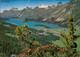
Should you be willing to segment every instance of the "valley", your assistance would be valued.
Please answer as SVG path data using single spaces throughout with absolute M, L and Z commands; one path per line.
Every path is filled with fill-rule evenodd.
M 10 57 L 12 55 L 16 55 L 18 57 L 79 57 L 80 55 L 80 0 L 70 0 L 69 2 L 63 3 L 58 1 L 58 3 L 54 4 L 40 5 L 33 7 L 28 7 L 28 6 L 22 9 L 19 9 L 15 7 L 13 7 L 7 10 L 7 9 L 0 13 L 0 57 Z M 20 3 L 19 6 L 21 5 Z M 11 3 L 10 1 L 9 3 Z
M 66 26 L 68 22 L 67 21 L 71 14 L 73 14 L 74 18 L 75 23 L 76 22 L 79 21 L 80 16 L 79 18 L 80 13 L 79 15 L 79 11 L 80 7 L 79 9 L 80 2 L 79 4 L 80 1 L 79 0 L 75 1 L 74 0 L 74 4 L 72 0 L 71 1 L 64 4 L 60 3 L 59 3 L 55 5 L 50 5 L 46 6 L 45 5 L 39 6 L 32 8 L 27 7 L 21 10 L 20 10 L 17 8 L 11 8 L 10 10 L 6 10 L 1 13 L 1 17 L 4 18 L 8 18 L 13 19 L 11 18 L 15 19 L 13 18 L 18 19 L 25 21 L 32 21 L 39 22 L 43 22 L 56 25 L 63 27 L 67 27 Z M 42 6 L 44 6 L 46 7 L 42 8 Z M 77 12 L 76 13 L 76 14 L 73 13 Z
M 64 30 L 63 28 L 62 30 L 62 28 L 55 25 L 47 24 L 48 23 L 35 22 L 22 22 L 21 20 L 13 19 L 9 19 L 11 20 L 7 20 L 4 22 L 11 24 L 15 25 L 13 24 L 20 26 L 18 25 L 24 26 L 22 25 L 27 24 L 30 29 L 30 31 L 34 32 L 32 34 L 33 37 L 37 38 L 38 41 L 44 45 L 48 43 L 48 44 L 52 42 L 48 42 L 51 40 L 49 39 L 54 39 L 51 41 L 59 40 L 60 32 Z M 11 36 L 15 37 L 15 35 L 11 35 L 10 33 L 5 33 L 9 36 Z M 43 25 L 41 26 L 34 26 L 36 25 Z M 46 40 L 43 44 L 44 39 L 46 39 Z M 8 26 L 7 24 L 6 26 Z M 41 31 L 42 31 L 42 32 L 41 33 Z

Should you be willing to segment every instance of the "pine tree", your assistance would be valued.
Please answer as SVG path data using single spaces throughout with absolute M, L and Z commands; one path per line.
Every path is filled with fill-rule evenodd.
M 73 21 L 73 17 L 72 14 L 68 21 L 68 27 L 69 29 L 68 34 L 64 33 L 61 33 L 61 38 L 60 39 L 63 43 L 65 46 L 65 47 L 70 48 L 76 50 L 77 46 L 77 42 L 76 44 L 75 40 L 80 37 L 79 35 L 75 35 L 76 30 L 77 30 L 74 26 Z
M 39 42 L 35 40 L 33 40 L 35 39 L 31 37 L 31 32 L 32 34 L 31 30 L 30 32 L 28 27 L 25 23 L 21 28 L 21 26 L 17 26 L 16 30 L 15 31 L 17 36 L 18 34 L 18 39 L 20 40 L 19 44 L 23 45 L 21 46 L 25 48 L 22 49 L 27 48 L 24 46 L 28 45 L 28 48 L 32 48 L 31 49 L 35 47 L 36 46 L 39 46 Z M 34 42 L 37 42 L 38 44 L 35 43 L 34 45 Z M 36 44 L 37 45 L 35 45 L 35 44 Z

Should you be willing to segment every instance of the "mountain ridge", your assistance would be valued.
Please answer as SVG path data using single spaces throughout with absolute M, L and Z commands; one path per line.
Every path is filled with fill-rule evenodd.
M 24 10 L 18 10 L 20 11 L 16 10 L 18 11 L 14 11 L 14 13 L 9 11 L 10 12 L 6 11 L 9 13 L 5 13 L 8 15 L 4 15 L 5 12 L 2 13 L 1 16 L 6 17 L 6 16 L 10 18 L 11 17 L 18 18 L 25 21 L 30 20 L 30 21 L 34 21 L 45 22 L 57 25 L 61 26 L 65 26 L 68 22 L 67 21 L 72 13 L 74 17 L 74 20 L 75 22 L 79 20 L 80 16 L 79 17 L 80 13 L 80 10 L 79 12 L 80 6 L 79 8 L 80 2 L 79 0 L 73 0 L 75 1 L 71 0 L 70 1 L 70 2 L 63 4 L 59 2 L 57 5 L 46 6 L 48 7 L 44 6 L 43 8 L 43 5 L 40 9 L 38 6 L 34 8 L 29 8 L 29 7 L 22 9 Z

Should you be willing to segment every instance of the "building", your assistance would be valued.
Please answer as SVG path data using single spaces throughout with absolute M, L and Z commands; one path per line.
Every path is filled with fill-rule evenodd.
M 38 32 L 39 35 L 45 35 L 45 32 L 40 30 Z

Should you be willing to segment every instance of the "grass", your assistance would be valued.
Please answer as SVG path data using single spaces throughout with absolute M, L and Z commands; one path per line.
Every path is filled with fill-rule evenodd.
M 16 37 L 15 38 L 19 36 L 9 33 L 5 33 L 5 35 L 12 37 Z
M 33 34 L 31 36 L 35 38 L 36 38 L 36 40 L 40 42 L 42 45 L 51 44 L 52 44 L 52 41 L 59 40 L 59 36 L 53 35 L 52 33 L 48 32 L 46 32 L 46 35 L 41 35 L 36 32 L 37 33 L 33 32 Z
M 35 29 L 31 29 L 29 30 L 33 32 L 31 36 L 34 38 L 36 38 L 36 40 L 40 42 L 42 45 L 50 44 L 54 43 L 51 41 L 54 41 L 59 40 L 60 36 L 59 38 L 61 30 L 62 29 L 57 29 L 45 28 L 39 28 Z M 41 35 L 37 32 L 40 30 L 45 32 L 45 35 Z M 59 32 L 59 33 L 58 34 L 58 32 Z
M 54 34 L 52 35 L 60 36 L 60 32 L 64 30 L 62 29 L 58 29 L 46 28 L 40 28 L 36 30 L 41 30 L 47 33 L 48 32 Z
M 57 41 L 52 41 L 53 44 L 56 44 L 61 47 L 64 47 L 64 44 L 59 40 L 55 40 Z
M 77 48 L 77 52 L 80 52 L 80 37 L 79 40 L 78 38 L 76 42 L 78 46 Z
M 31 36 L 34 38 L 36 38 L 36 40 L 40 42 L 42 45 L 51 44 L 53 42 L 51 41 L 59 40 L 59 36 L 57 36 L 57 35 L 58 30 L 54 29 L 44 28 L 42 29 L 33 29 L 29 28 L 29 30 L 33 32 Z M 15 31 L 16 27 L 15 25 L 6 23 L 2 23 L 1 26 L 1 32 L 0 30 L 1 34 L 4 33 L 4 35 L 0 37 L 3 38 L 4 37 L 5 39 L 6 35 L 8 39 L 8 37 L 13 38 L 17 38 L 17 37 L 14 31 Z M 45 31 L 46 35 L 41 35 L 36 32 L 39 30 Z M 49 31 L 47 30 L 49 29 Z M 58 33 L 58 35 L 59 35 L 59 34 Z M 56 31 L 57 31 L 57 32 L 56 32 Z M 54 33 L 54 32 L 55 32 L 55 33 Z M 55 34 L 56 33 L 56 35 Z
M 36 38 L 36 40 L 40 42 L 42 45 L 51 44 L 58 44 L 58 46 L 64 47 L 64 44 L 59 40 L 60 36 L 61 31 L 62 32 L 66 32 L 68 35 L 68 29 L 65 30 L 65 31 L 62 29 L 55 29 L 49 28 L 45 28 L 31 29 L 32 28 L 28 29 L 33 32 L 31 36 L 34 38 Z M 4 26 L 2 30 L 4 29 L 4 31 L 1 31 L 2 32 L 6 33 L 4 35 L 15 38 L 17 37 L 14 31 L 16 27 L 16 26 L 9 24 L 7 24 L 3 23 Z M 47 34 L 45 35 L 41 35 L 36 32 L 39 30 L 41 30 L 45 32 Z M 77 50 L 78 51 L 80 51 L 80 43 L 79 45 L 80 41 L 80 38 L 76 41 L 78 45 Z M 80 34 L 80 31 L 78 29 L 76 33 L 76 34 Z M 9 30 L 7 29 L 5 30 L 4 27 L 7 27 L 8 28 L 9 28 Z
M 61 47 L 65 47 L 63 43 L 59 40 L 53 41 L 54 44 L 56 44 Z M 77 52 L 80 52 L 80 38 L 76 40 L 77 46 L 78 44 L 77 48 Z

